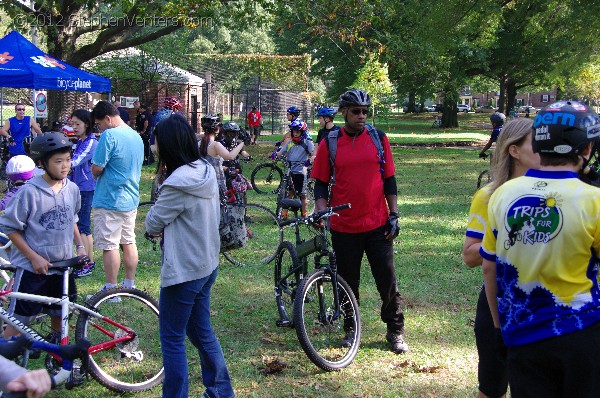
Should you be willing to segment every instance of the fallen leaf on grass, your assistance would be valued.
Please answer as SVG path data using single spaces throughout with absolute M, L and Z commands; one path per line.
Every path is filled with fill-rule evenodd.
M 279 360 L 277 357 L 273 358 L 263 356 L 262 361 L 263 359 L 263 365 L 257 367 L 265 376 L 280 373 L 287 367 L 287 364 Z
M 423 373 L 434 373 L 443 367 L 439 366 L 417 366 L 416 369 L 418 372 Z

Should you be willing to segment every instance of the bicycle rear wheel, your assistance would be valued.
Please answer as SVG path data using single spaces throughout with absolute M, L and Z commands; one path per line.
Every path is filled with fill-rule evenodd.
M 159 337 L 158 317 L 159 313 L 157 302 L 144 292 L 133 288 L 116 288 L 101 291 L 90 298 L 85 304 L 102 317 L 99 317 L 80 311 L 76 328 L 76 342 L 85 338 L 91 342 L 89 370 L 94 379 L 109 389 L 120 393 L 144 391 L 161 383 L 164 375 Z M 133 331 L 135 338 L 119 343 L 111 347 L 110 341 L 127 336 L 126 332 L 110 323 L 115 322 L 125 326 Z M 106 349 L 97 346 L 106 343 Z
M 244 247 L 223 253 L 226 259 L 235 265 L 242 266 L 255 266 L 269 263 L 275 258 L 279 244 L 283 241 L 283 232 L 274 213 L 266 207 L 256 204 L 246 204 L 245 220 L 248 237 L 247 243 Z
M 339 294 L 339 317 L 335 318 L 334 288 L 330 271 L 320 269 L 310 274 L 302 280 L 298 288 L 294 304 L 294 323 L 300 344 L 310 360 L 321 369 L 328 371 L 338 370 L 347 367 L 356 357 L 360 344 L 361 330 L 359 309 L 357 301 L 349 286 L 341 277 L 337 276 L 337 287 Z
M 251 181 L 254 191 L 260 194 L 276 194 L 282 181 L 283 174 L 282 169 L 271 163 L 264 163 L 257 166 L 251 173 Z
M 491 182 L 491 176 L 489 170 L 484 170 L 479 174 L 477 184 L 477 189 L 478 189 L 486 185 Z
M 295 247 L 292 243 L 285 241 L 279 245 L 275 263 L 274 276 L 274 289 L 277 307 L 280 318 L 277 322 L 277 326 L 286 326 L 293 327 L 293 318 L 294 302 L 296 291 L 306 269 L 300 269 L 288 276 L 285 276 L 300 265 Z

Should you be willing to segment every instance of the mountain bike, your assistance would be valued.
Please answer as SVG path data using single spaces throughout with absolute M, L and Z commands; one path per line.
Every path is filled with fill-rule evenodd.
M 79 269 L 89 261 L 86 255 L 54 263 L 50 269 L 62 273 L 63 283 L 62 298 L 56 298 L 34 294 L 13 292 L 12 290 L 1 290 L 0 297 L 60 306 L 61 316 L 60 344 L 69 344 L 69 321 L 72 316 L 76 317 L 75 342 L 87 340 L 92 343 L 88 350 L 90 355 L 89 372 L 100 384 L 117 393 L 145 391 L 161 383 L 164 376 L 159 338 L 158 323 L 159 310 L 157 302 L 146 293 L 137 289 L 120 287 L 100 291 L 89 298 L 81 305 L 69 299 L 69 272 L 74 269 Z M 54 343 L 43 336 L 34 324 L 26 325 L 0 307 L 0 319 L 31 340 L 49 343 Z M 56 366 L 54 361 L 50 359 L 46 364 L 50 371 Z
M 276 325 L 280 327 L 291 327 L 295 328 L 300 344 L 310 360 L 321 369 L 328 371 L 339 370 L 349 365 L 356 356 L 360 345 L 361 327 L 358 303 L 350 287 L 337 273 L 336 257 L 328 238 L 327 230 L 310 227 L 317 222 L 335 215 L 337 211 L 349 208 L 349 203 L 316 212 L 307 217 L 295 218 L 281 222 L 281 228 L 294 225 L 295 230 L 296 244 L 286 241 L 280 243 L 277 254 L 274 275 L 274 292 L 279 315 Z M 300 200 L 285 199 L 283 205 L 296 214 L 301 207 Z M 307 226 L 314 236 L 309 239 L 301 239 L 300 232 L 300 225 Z M 314 271 L 308 272 L 309 255 L 314 254 Z M 293 318 L 289 317 L 293 310 Z
M 15 339 L 8 340 L 0 339 L 0 353 L 4 358 L 22 363 L 31 357 L 38 355 L 40 351 L 45 351 L 51 356 L 57 365 L 49 374 L 51 381 L 52 389 L 65 382 L 65 388 L 70 389 L 83 383 L 83 377 L 87 375 L 87 371 L 89 363 L 89 355 L 88 351 L 91 344 L 89 341 L 85 340 L 80 341 L 76 344 L 62 345 L 49 343 L 44 341 L 39 341 L 31 340 L 26 336 L 23 335 Z M 26 397 L 26 392 L 0 393 L 3 398 L 9 398 Z
M 275 215 L 281 220 L 284 216 L 284 212 L 281 206 L 282 199 L 283 200 L 290 197 L 295 198 L 300 198 L 300 193 L 296 192 L 292 178 L 292 174 L 291 170 L 293 165 L 299 164 L 304 166 L 306 162 L 293 162 L 285 161 L 286 166 L 285 173 L 281 181 L 280 187 L 277 195 L 277 199 Z M 308 167 L 305 178 L 305 192 L 307 200 L 307 207 L 312 213 L 314 202 L 314 180 L 309 178 L 310 174 L 310 166 L 306 166 Z
M 262 163 L 255 167 L 252 172 L 250 180 L 252 184 L 254 191 L 259 194 L 276 194 L 278 191 L 284 174 L 281 168 L 277 166 L 277 162 L 281 161 L 285 158 L 278 156 L 278 147 L 277 143 L 275 149 L 269 157 L 271 160 L 270 162 Z

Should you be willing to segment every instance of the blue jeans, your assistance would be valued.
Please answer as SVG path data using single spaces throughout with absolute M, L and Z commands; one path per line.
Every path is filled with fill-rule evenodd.
M 159 321 L 161 345 L 165 375 L 163 385 L 163 398 L 187 398 L 189 384 L 185 340 L 186 333 L 191 342 L 198 350 L 202 372 L 202 379 L 206 390 L 203 397 L 214 398 L 229 398 L 235 396 L 222 350 L 210 323 L 210 292 L 217 275 L 217 268 L 212 274 L 204 278 L 162 288 L 160 292 L 159 307 L 160 312 Z

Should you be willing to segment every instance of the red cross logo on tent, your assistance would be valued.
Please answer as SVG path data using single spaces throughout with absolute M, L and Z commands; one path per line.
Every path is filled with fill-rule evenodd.
M 7 63 L 15 57 L 11 56 L 10 56 L 8 52 L 3 52 L 5 53 L 0 54 L 0 64 L 5 64 Z

